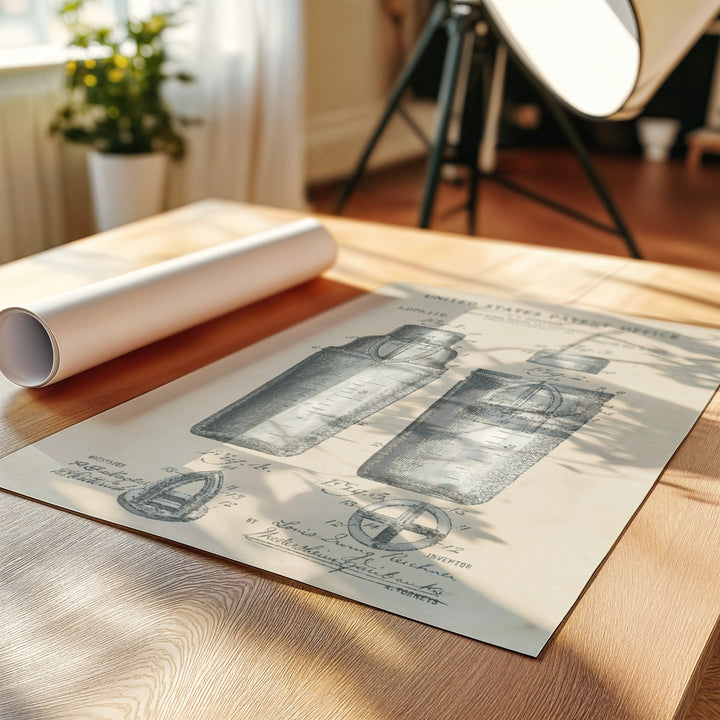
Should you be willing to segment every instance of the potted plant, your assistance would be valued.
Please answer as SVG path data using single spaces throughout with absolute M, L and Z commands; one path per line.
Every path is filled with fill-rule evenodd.
M 110 26 L 92 26 L 84 20 L 85 0 L 74 0 L 63 3 L 58 14 L 70 32 L 69 46 L 73 58 L 67 64 L 66 82 L 68 95 L 66 102 L 56 113 L 51 125 L 51 132 L 61 134 L 69 141 L 88 145 L 91 149 L 88 158 L 93 205 L 98 229 L 103 230 L 162 211 L 168 158 L 180 159 L 185 151 L 185 141 L 176 128 L 183 120 L 174 117 L 162 96 L 163 84 L 171 78 L 186 82 L 193 79 L 184 72 L 169 73 L 164 33 L 177 24 L 177 13 L 157 13 L 144 20 L 128 20 L 122 24 Z

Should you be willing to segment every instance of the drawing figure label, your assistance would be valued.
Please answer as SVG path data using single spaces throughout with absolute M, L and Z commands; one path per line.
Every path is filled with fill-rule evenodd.
M 458 383 L 416 420 L 361 466 L 357 473 L 362 477 L 467 504 L 480 504 L 490 500 L 595 415 L 610 398 L 611 394 L 479 369 L 474 371 L 468 378 Z
M 450 346 L 462 340 L 463 334 L 415 325 L 403 325 L 386 335 L 361 337 L 343 346 L 324 348 L 230 405 L 191 427 L 191 433 L 278 456 L 297 455 L 441 376 L 446 371 L 446 363 L 458 355 Z

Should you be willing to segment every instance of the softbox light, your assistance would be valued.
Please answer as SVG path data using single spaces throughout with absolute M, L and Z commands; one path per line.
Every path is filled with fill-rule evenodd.
M 546 88 L 574 111 L 591 118 L 629 119 L 638 115 L 664 80 L 717 15 L 720 5 L 717 0 L 484 0 L 483 7 L 500 35 L 519 60 Z

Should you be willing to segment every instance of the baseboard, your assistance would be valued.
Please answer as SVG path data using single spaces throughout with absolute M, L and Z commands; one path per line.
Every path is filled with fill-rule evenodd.
M 306 119 L 306 151 L 307 179 L 309 184 L 325 182 L 346 177 L 355 167 L 361 154 L 384 110 L 384 104 L 380 102 L 334 111 Z M 370 158 L 368 169 L 377 168 L 421 156 L 427 152 L 425 145 L 397 112 L 388 125 Z M 402 106 L 428 137 L 432 136 L 435 123 L 435 103 L 430 101 L 409 100 Z

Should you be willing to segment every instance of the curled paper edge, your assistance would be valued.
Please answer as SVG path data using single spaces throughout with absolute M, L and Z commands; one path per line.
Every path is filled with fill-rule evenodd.
M 59 364 L 59 347 L 51 329 L 44 323 L 42 319 L 29 309 L 21 307 L 11 307 L 0 311 L 0 371 L 10 380 L 16 384 L 28 387 L 38 387 L 50 383 L 56 375 Z
M 308 218 L 270 230 L 211 247 L 76 289 L 0 311 L 0 370 L 11 382 L 24 387 L 41 387 L 54 383 L 155 341 L 282 291 L 318 276 L 334 263 L 337 251 L 334 239 L 318 221 Z

